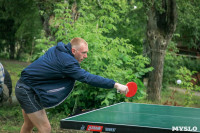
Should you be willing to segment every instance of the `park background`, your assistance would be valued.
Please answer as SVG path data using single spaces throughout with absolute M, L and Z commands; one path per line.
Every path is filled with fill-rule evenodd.
M 0 61 L 9 72 L 11 76 L 13 86 L 13 90 L 22 70 L 32 62 L 45 53 L 50 47 L 55 46 L 57 42 L 62 41 L 67 44 L 73 37 L 80 37 L 85 39 L 89 45 L 89 50 L 88 57 L 81 65 L 82 68 L 94 74 L 113 79 L 118 82 L 125 84 L 130 81 L 136 82 L 138 86 L 138 92 L 133 98 L 127 98 L 122 95 L 116 93 L 115 89 L 107 89 L 97 88 L 78 82 L 76 84 L 73 93 L 60 105 L 47 111 L 53 131 L 51 132 L 65 132 L 59 128 L 59 121 L 63 118 L 80 112 L 94 109 L 120 102 L 131 102 L 155 104 L 161 104 L 175 106 L 200 107 L 200 98 L 199 94 L 200 88 L 200 29 L 199 0 L 147 0 L 143 1 L 137 0 L 60 0 L 27 0 L 23 1 L 7 0 L 0 0 Z M 21 110 L 18 104 L 14 105 L 8 103 L 0 108 L 0 132 L 19 132 L 23 121 Z M 179 85 L 175 82 L 179 79 L 183 82 Z M 78 132 L 70 130 L 66 132 Z M 13 92 L 12 97 L 16 96 Z

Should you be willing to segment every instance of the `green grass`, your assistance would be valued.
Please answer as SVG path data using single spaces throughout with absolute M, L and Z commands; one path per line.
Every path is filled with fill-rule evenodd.
M 13 132 L 19 132 L 20 130 L 20 126 L 18 125 L 22 125 L 23 121 L 23 120 L 20 107 L 18 106 L 4 106 L 0 108 L 0 132 L 11 132 L 15 133 Z
M 200 101 L 200 96 L 197 96 L 193 95 L 192 98 L 192 103 L 188 105 L 185 105 L 185 101 L 187 97 L 185 94 L 185 93 L 180 92 L 176 91 L 174 92 L 173 90 L 169 89 L 163 92 L 162 93 L 162 98 L 161 103 L 163 104 L 167 102 L 168 100 L 168 103 L 172 103 L 173 106 L 175 102 L 177 105 L 175 106 L 182 106 L 187 107 L 185 106 L 190 107 L 200 108 L 200 103 L 197 101 Z
M 7 133 L 13 133 L 20 132 L 20 129 L 23 123 L 23 119 L 20 106 L 18 105 L 14 105 L 16 106 L 6 106 L 0 107 L 0 132 Z M 172 105 L 175 103 L 179 106 L 185 106 L 184 103 L 185 98 L 186 98 L 184 93 L 178 92 L 176 91 L 173 95 L 173 90 L 169 89 L 164 89 L 166 90 L 162 91 L 162 96 L 161 94 L 162 99 L 161 102 L 157 103 L 145 100 L 146 99 L 135 101 L 135 102 L 139 103 L 158 104 L 163 104 L 167 103 Z M 13 94 L 11 95 L 14 95 L 14 88 L 17 81 L 21 72 L 29 63 L 19 62 L 20 61 L 3 60 L 1 59 L 0 61 L 9 72 L 11 76 L 13 87 Z M 47 115 L 51 124 L 53 133 L 64 133 L 62 132 L 69 133 L 85 133 L 84 131 L 68 130 L 61 130 L 60 127 L 60 121 L 61 119 L 66 117 L 65 115 L 61 113 L 56 113 L 58 114 L 49 114 Z M 195 102 L 187 106 L 191 107 L 195 107 L 200 108 L 200 100 L 200 96 L 193 96 L 192 101 L 194 101 Z M 36 128 L 35 130 L 34 128 L 34 132 L 37 132 Z

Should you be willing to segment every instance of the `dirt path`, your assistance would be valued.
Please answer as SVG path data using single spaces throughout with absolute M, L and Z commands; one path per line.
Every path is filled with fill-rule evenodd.
M 187 91 L 184 89 L 183 89 L 176 87 L 168 87 L 173 90 L 174 90 L 174 89 L 179 92 L 184 93 Z M 200 92 L 194 91 L 193 91 L 195 96 L 200 96 Z
M 24 67 L 28 66 L 28 65 L 32 63 L 24 62 L 16 60 L 4 59 L 0 58 L 0 62 L 3 61 L 1 62 L 5 62 L 9 64 L 9 63 L 18 64 Z

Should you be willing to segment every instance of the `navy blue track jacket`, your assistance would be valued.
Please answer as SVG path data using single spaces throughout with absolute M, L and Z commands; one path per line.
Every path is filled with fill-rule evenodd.
M 78 62 L 74 57 L 71 51 L 71 45 L 69 42 L 66 46 L 64 43 L 60 42 L 55 46 L 50 48 L 45 54 L 35 61 L 22 71 L 20 80 L 33 89 L 39 97 L 41 102 L 43 106 L 47 108 L 56 106 L 65 100 L 72 90 L 75 82 L 75 80 L 92 85 L 93 86 L 103 88 L 113 88 L 115 83 L 113 80 L 101 77 L 101 76 L 91 74 L 83 69 L 82 70 Z

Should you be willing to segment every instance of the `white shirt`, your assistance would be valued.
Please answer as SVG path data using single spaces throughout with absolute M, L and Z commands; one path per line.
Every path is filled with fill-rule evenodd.
M 3 66 L 0 62 L 0 84 L 4 84 L 4 79 L 5 75 Z

